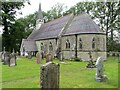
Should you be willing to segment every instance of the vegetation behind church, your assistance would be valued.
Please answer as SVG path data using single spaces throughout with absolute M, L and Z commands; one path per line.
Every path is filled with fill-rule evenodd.
M 65 10 L 65 6 L 62 4 L 57 3 L 57 4 L 52 7 L 51 9 L 46 12 L 43 12 L 43 14 L 45 22 L 47 22 L 54 19 L 61 17 L 62 15 L 66 15 L 70 13 L 78 14 L 82 12 L 84 12 L 89 13 L 92 17 L 93 19 L 97 20 L 98 24 L 102 30 L 106 32 L 107 38 L 107 50 L 110 51 L 120 51 L 120 42 L 119 44 L 116 38 L 119 38 L 114 35 L 117 35 L 113 32 L 118 32 L 119 28 L 118 23 L 118 13 L 120 9 L 119 4 L 120 6 L 120 2 L 79 2 L 74 6 L 69 9 L 70 10 Z M 5 24 L 2 25 L 4 26 L 3 41 L 3 46 L 5 46 L 8 51 L 11 51 L 14 47 L 15 49 L 15 51 L 19 51 L 20 45 L 23 38 L 27 38 L 32 31 L 33 29 L 34 31 L 36 19 L 37 13 L 32 14 L 24 18 L 21 18 L 17 20 L 15 20 L 15 16 L 12 12 L 11 15 L 9 15 L 8 12 L 2 13 L 3 20 L 3 24 L 5 21 L 7 19 L 9 19 L 11 21 L 15 21 L 15 23 L 13 24 L 10 22 L 5 22 L 7 23 L 5 26 Z M 19 9 L 25 4 L 23 3 L 21 4 L 19 4 L 18 7 Z M 15 8 L 16 6 L 12 2 L 10 7 L 14 6 Z M 7 8 L 2 8 L 3 11 L 7 10 Z M 7 4 L 3 4 L 4 7 Z M 12 10 L 8 11 L 11 12 L 11 11 Z M 9 31 L 8 29 L 9 27 Z

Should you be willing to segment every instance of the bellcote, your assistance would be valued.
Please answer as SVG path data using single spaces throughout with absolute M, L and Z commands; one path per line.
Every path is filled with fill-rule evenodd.
M 36 30 L 38 30 L 44 22 L 44 21 L 41 8 L 41 4 L 40 2 L 39 7 L 37 16 L 36 25 Z

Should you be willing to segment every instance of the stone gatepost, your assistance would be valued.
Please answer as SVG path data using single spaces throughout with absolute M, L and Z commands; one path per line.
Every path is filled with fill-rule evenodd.
M 44 90 L 46 88 L 50 88 L 48 89 L 52 88 L 56 88 L 56 90 L 60 89 L 59 88 L 59 77 L 60 71 L 59 73 L 60 67 L 59 69 L 60 65 L 59 64 L 55 64 L 51 62 L 50 62 L 46 63 L 46 64 L 41 66 L 40 80 L 41 90 Z

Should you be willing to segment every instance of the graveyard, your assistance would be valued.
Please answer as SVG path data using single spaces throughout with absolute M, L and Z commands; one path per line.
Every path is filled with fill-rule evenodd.
M 54 59 L 53 62 L 55 63 L 59 63 L 60 65 L 60 76 L 59 87 L 62 88 L 117 88 L 118 86 L 118 57 L 107 57 L 109 58 L 105 61 L 104 62 L 104 74 L 107 75 L 108 79 L 106 82 L 96 82 L 94 78 L 95 78 L 96 70 L 95 68 L 91 69 L 86 68 L 88 62 L 82 62 L 66 60 L 65 61 L 64 60 L 65 64 L 60 63 L 58 59 Z M 31 59 L 30 59 L 23 57 L 18 57 L 17 60 L 17 65 L 15 66 L 9 67 L 8 65 L 4 65 L 0 64 L 2 68 L 2 88 L 36 88 L 40 88 L 40 64 L 37 64 L 35 60 L 36 60 L 36 57 L 34 57 Z M 46 63 L 45 58 L 44 58 L 43 62 L 44 64 Z

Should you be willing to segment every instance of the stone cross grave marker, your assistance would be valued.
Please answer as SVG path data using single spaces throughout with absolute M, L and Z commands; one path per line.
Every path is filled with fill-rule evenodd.
M 53 60 L 53 56 L 51 54 L 47 54 L 46 57 L 46 64 L 48 62 L 52 62 Z
M 103 75 L 103 71 L 104 69 L 103 65 L 103 61 L 101 57 L 98 57 L 96 64 L 96 73 L 95 80 L 101 82 L 106 81 L 107 80 L 107 76 L 105 75 Z
M 42 59 L 39 52 L 37 52 L 36 55 L 36 63 L 38 64 L 42 63 Z
M 15 53 L 11 53 L 13 54 L 10 54 L 10 57 L 9 66 L 16 66 L 17 65 L 16 62 L 16 57 Z
M 54 88 L 58 89 L 59 87 L 59 73 L 60 75 L 59 69 L 60 65 L 59 64 L 55 64 L 51 62 L 50 62 L 46 63 L 46 64 L 41 66 L 41 74 L 40 72 L 41 76 L 40 74 L 40 80 L 41 90 L 44 90 L 46 88 Z
M 88 65 L 85 67 L 90 68 L 96 68 L 95 64 L 93 63 L 92 52 L 87 53 L 89 54 L 89 58 L 90 58 Z

